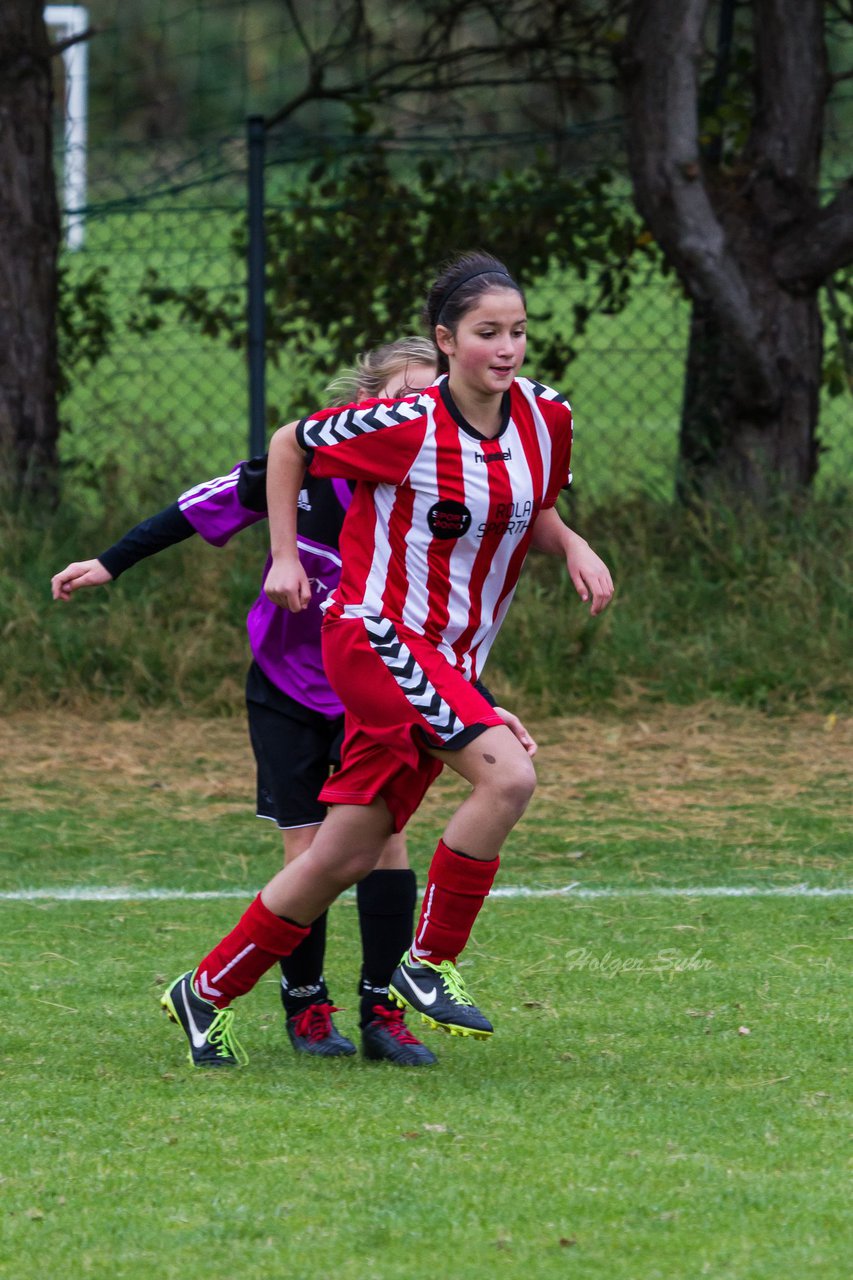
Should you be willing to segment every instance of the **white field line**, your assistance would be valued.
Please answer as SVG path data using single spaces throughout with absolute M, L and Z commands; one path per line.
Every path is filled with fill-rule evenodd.
M 615 886 L 595 888 L 585 888 L 576 882 L 555 889 L 515 886 L 503 886 L 492 890 L 490 899 L 533 899 L 560 898 L 584 900 L 649 898 L 653 899 L 728 898 L 841 898 L 853 896 L 853 886 L 812 886 L 800 884 L 779 887 L 707 885 L 684 887 L 653 886 L 648 888 Z M 230 899 L 250 899 L 253 890 L 190 891 L 158 888 L 138 889 L 129 886 L 77 887 L 64 888 L 34 888 L 0 892 L 0 901 L 45 902 L 133 902 L 160 901 L 212 901 Z M 353 890 L 343 896 L 354 897 Z

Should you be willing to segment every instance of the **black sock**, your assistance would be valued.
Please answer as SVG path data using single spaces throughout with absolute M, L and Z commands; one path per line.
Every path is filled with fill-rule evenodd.
M 403 954 L 412 941 L 417 888 L 415 873 L 409 869 L 375 870 L 357 885 L 357 902 L 362 943 L 363 965 L 358 991 L 361 998 L 360 1023 L 362 1028 L 374 1018 L 373 1006 L 378 1004 L 390 1009 L 398 1007 L 388 997 L 388 983 Z
M 327 914 L 325 912 L 312 923 L 310 932 L 289 955 L 280 959 L 280 966 L 282 975 L 281 994 L 282 1003 L 288 1017 L 294 1016 L 312 1004 L 326 1002 L 329 998 L 323 974 L 326 939 Z

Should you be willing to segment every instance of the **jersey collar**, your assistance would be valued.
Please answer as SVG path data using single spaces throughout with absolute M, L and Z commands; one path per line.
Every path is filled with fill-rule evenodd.
M 469 423 L 464 417 L 453 399 L 447 381 L 446 377 L 439 383 L 439 389 L 444 406 L 458 426 L 469 436 L 479 441 L 487 441 L 500 438 L 506 430 L 510 420 L 510 394 L 509 390 L 503 393 L 501 407 L 501 420 L 499 430 L 495 437 L 486 437 Z

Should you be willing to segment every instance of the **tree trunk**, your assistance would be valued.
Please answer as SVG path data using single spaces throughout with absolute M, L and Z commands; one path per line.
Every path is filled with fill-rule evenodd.
M 817 470 L 817 429 L 823 343 L 818 290 L 835 269 L 853 257 L 853 186 L 844 186 L 829 204 L 821 207 L 818 181 L 824 107 L 829 86 L 822 0 L 756 0 L 741 6 L 743 50 L 750 40 L 751 68 L 731 97 L 746 126 L 742 142 L 729 141 L 729 152 L 705 145 L 700 110 L 703 67 L 708 68 L 710 0 L 632 0 L 626 41 L 616 50 L 625 107 L 629 163 L 637 204 L 668 261 L 682 281 L 693 307 L 680 438 L 678 487 L 681 497 L 747 497 L 764 506 L 780 493 L 805 493 Z
M 744 393 L 739 349 L 708 305 L 693 303 L 679 444 L 677 493 L 684 502 L 698 497 L 730 501 L 740 494 L 764 507 L 780 494 L 806 491 L 816 473 L 818 456 L 817 434 L 822 358 L 822 324 L 816 296 L 796 298 L 778 291 L 766 339 L 768 359 L 776 366 L 778 397 L 764 407 Z
M 58 371 L 56 334 L 57 262 L 60 228 L 52 155 L 52 109 L 51 56 L 41 0 L 4 0 L 0 7 L 0 461 L 15 491 L 24 490 L 51 498 L 56 490 L 58 418 L 56 404 Z

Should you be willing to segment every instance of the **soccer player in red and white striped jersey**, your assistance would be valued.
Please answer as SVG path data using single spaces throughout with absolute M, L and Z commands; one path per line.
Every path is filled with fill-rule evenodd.
M 518 376 L 527 342 L 524 294 L 500 261 L 481 253 L 459 258 L 441 273 L 427 299 L 426 318 L 442 356 L 445 376 L 413 398 L 325 410 L 279 430 L 271 444 L 268 492 L 273 563 L 264 588 L 274 602 L 294 612 L 307 607 L 311 590 L 296 551 L 296 509 L 304 471 L 355 481 L 355 493 L 340 537 L 342 576 L 327 610 L 323 631 L 324 668 L 347 713 L 341 767 L 320 795 L 331 807 L 307 854 L 270 881 L 236 926 L 198 966 L 194 989 L 224 1009 L 292 946 L 334 897 L 370 871 L 382 838 L 402 829 L 445 763 L 471 784 L 471 791 L 450 819 L 434 854 L 415 939 L 392 979 L 392 994 L 431 1023 L 457 1034 L 486 1038 L 493 1028 L 467 994 L 455 964 L 496 875 L 501 847 L 532 796 L 536 777 L 528 753 L 474 686 L 511 601 L 526 554 L 531 547 L 562 555 L 580 596 L 597 615 L 608 604 L 613 590 L 607 567 L 555 511 L 556 496 L 570 481 L 572 417 L 564 397 L 537 382 Z M 209 973 L 221 975 L 215 993 L 209 992 Z
M 349 618 L 383 617 L 423 636 L 470 680 L 475 679 L 508 608 L 540 509 L 552 507 L 567 480 L 572 418 L 566 401 L 548 389 L 525 379 L 515 379 L 502 399 L 497 435 L 485 438 L 461 417 L 445 377 L 434 387 L 403 403 L 330 411 L 299 423 L 295 439 L 312 458 L 311 472 L 369 482 L 358 487 L 342 540 L 343 576 L 327 616 Z

